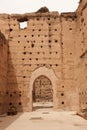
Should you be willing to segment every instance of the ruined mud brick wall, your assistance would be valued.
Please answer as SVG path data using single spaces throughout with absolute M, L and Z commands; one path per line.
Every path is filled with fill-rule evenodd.
M 1 31 L 4 35 L 7 40 L 9 39 L 9 15 L 7 14 L 0 14 L 0 29 Z
M 63 106 L 67 109 L 74 110 L 74 109 L 78 109 L 78 92 L 76 87 L 75 84 L 75 60 L 74 62 L 75 54 L 75 49 L 76 51 L 75 44 L 75 38 L 76 34 L 75 30 L 76 26 L 76 13 L 62 13 L 60 17 L 61 19 L 61 41 L 62 57 L 62 74 L 61 89 L 62 93 L 64 94 L 63 99 L 60 97 L 60 106 L 64 105 Z M 61 93 L 59 92 L 60 94 L 58 95 L 61 95 Z M 73 100 L 73 99 L 77 99 L 77 100 Z M 61 91 L 59 90 L 57 90 L 59 91 Z M 59 100 L 59 97 L 58 98 Z
M 60 29 L 61 31 L 60 21 L 58 15 L 58 13 L 47 13 L 43 14 L 37 13 L 38 14 L 33 13 L 33 14 L 18 15 L 14 15 L 10 16 L 10 32 L 9 39 L 10 37 L 9 46 L 9 50 L 8 69 L 8 80 L 9 92 L 11 91 L 12 94 L 11 98 L 13 100 L 9 103 L 14 104 L 19 108 L 19 107 L 23 107 L 23 109 L 26 109 L 26 105 L 29 100 L 27 96 L 28 96 L 29 92 L 29 83 L 31 76 L 32 72 L 36 69 L 40 67 L 45 66 L 49 68 L 53 68 L 59 79 L 60 77 L 61 79 L 61 55 L 60 36 Z M 27 23 L 27 28 L 22 29 L 20 26 L 20 23 L 24 21 L 28 22 Z M 19 99 L 18 101 L 16 94 L 19 96 L 21 95 L 21 103 Z M 14 92 L 15 91 L 16 95 Z
M 76 40 L 77 38 L 76 46 L 77 50 L 78 50 L 76 54 L 76 60 L 78 60 L 77 65 L 77 85 L 79 89 L 79 105 L 80 109 L 86 109 L 87 107 L 87 2 L 86 0 L 82 0 L 80 3 L 79 8 L 77 10 L 77 17 L 78 15 L 77 19 L 78 17 L 77 22 L 77 36 Z
M 80 60 L 79 62 L 78 69 L 79 72 L 77 73 L 79 74 L 78 76 L 78 80 L 79 90 L 78 88 L 79 96 L 79 108 L 80 110 L 85 109 L 87 109 L 87 52 Z
M 6 108 L 8 104 L 7 103 L 7 51 L 8 47 L 7 42 L 3 34 L 0 32 L 0 114 L 4 113 L 5 111 L 6 113 L 6 109 L 8 108 Z
M 31 91 L 30 84 L 31 78 L 33 73 L 40 68 L 43 67 L 47 68 L 51 70 L 52 69 L 57 79 L 56 86 L 54 91 L 56 92 L 54 96 L 56 101 L 56 105 L 55 103 L 54 105 L 56 109 L 72 110 L 76 110 L 80 107 L 82 108 L 87 106 L 86 99 L 86 91 L 87 82 L 86 84 L 87 72 L 87 56 L 86 58 L 87 52 L 87 31 L 86 33 L 87 27 L 87 20 L 86 16 L 87 12 L 86 4 L 86 0 L 82 0 L 76 12 L 72 13 L 63 13 L 60 15 L 56 12 L 49 12 L 49 10 L 45 8 L 45 10 L 40 10 L 34 13 L 20 14 L 15 14 L 11 15 L 5 14 L 0 14 L 0 29 L 1 31 L 5 36 L 8 41 L 8 64 L 7 71 L 8 69 L 7 78 L 7 91 L 6 89 L 4 90 L 8 92 L 6 96 L 8 101 L 7 102 L 8 107 L 9 107 L 13 105 L 18 108 L 16 109 L 19 111 L 29 111 L 29 106 L 33 104 L 30 103 L 32 96 L 31 98 L 30 91 Z M 22 22 L 26 22 L 26 26 L 25 28 L 21 27 Z M 40 89 L 38 85 L 37 86 L 36 95 L 38 95 L 38 91 L 40 91 Z M 44 97 L 44 93 L 42 93 L 42 97 Z M 6 54 L 6 51 L 1 54 Z M 52 95 L 50 92 L 50 99 Z M 50 76 L 46 78 L 50 79 Z M 39 73 L 39 77 L 43 75 L 40 75 Z M 48 94 L 51 90 L 50 88 Z M 39 78 L 37 77 L 36 81 Z M 49 85 L 49 81 L 48 79 L 48 83 Z M 45 92 L 44 90 L 43 88 L 43 92 Z M 34 85 L 35 81 L 33 84 Z
M 75 54 L 74 52 L 75 48 L 74 43 L 75 45 L 75 31 L 76 19 L 75 14 L 69 13 L 71 14 L 62 14 L 60 18 L 57 12 L 48 12 L 46 13 L 36 13 L 21 15 L 11 15 L 9 18 L 10 29 L 9 30 L 9 43 L 8 74 L 8 83 L 9 91 L 11 94 L 10 100 L 9 104 L 14 104 L 18 108 L 22 109 L 22 107 L 25 111 L 27 102 L 29 102 L 29 98 L 27 97 L 29 93 L 29 83 L 31 76 L 32 72 L 39 67 L 46 66 L 44 67 L 52 68 L 54 71 L 58 79 L 57 94 L 57 98 L 58 102 L 57 108 L 68 109 L 76 109 L 78 104 L 78 97 L 76 89 L 74 83 L 74 60 Z M 23 22 L 26 21 L 27 23 L 27 27 L 23 29 L 20 26 L 21 22 Z M 72 99 L 77 97 L 77 101 L 76 102 Z M 18 99 L 17 97 L 18 94 Z
M 77 19 L 76 28 L 77 26 L 76 30 L 77 32 L 76 39 L 77 37 L 76 42 L 76 48 L 80 51 L 77 51 L 77 55 L 76 53 L 77 57 L 78 58 L 85 52 L 87 48 L 87 43 L 86 45 L 87 39 L 87 30 L 86 32 L 87 26 L 87 20 L 86 16 L 87 12 L 87 4 L 86 0 L 82 0 L 82 2 L 80 4 L 78 9 L 77 10 Z

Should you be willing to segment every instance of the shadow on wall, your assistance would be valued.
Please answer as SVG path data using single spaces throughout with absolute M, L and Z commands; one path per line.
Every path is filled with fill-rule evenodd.
M 2 114 L 6 112 L 7 108 L 7 99 L 6 95 L 7 83 L 7 42 L 3 34 L 0 32 L 0 114 Z
M 23 110 L 21 99 L 22 95 L 22 93 L 21 89 L 18 88 L 21 87 L 22 83 L 22 80 L 21 82 L 19 78 L 21 78 L 17 76 L 16 64 L 15 63 L 13 64 L 11 56 L 11 53 L 9 49 L 8 52 L 8 71 L 7 76 L 8 78 L 7 83 L 7 87 L 8 91 L 7 89 L 8 104 L 8 108 L 12 107 L 13 106 L 16 108 L 17 112 L 22 112 Z
M 3 34 L 0 31 L 0 115 L 1 113 L 0 118 L 0 130 L 5 130 L 9 125 L 10 127 L 10 124 L 16 120 L 21 116 L 21 113 L 16 114 L 18 115 L 12 116 L 7 116 L 8 109 L 12 106 L 15 106 L 17 109 L 17 111 L 24 111 L 22 110 L 21 99 L 21 93 L 18 88 L 18 85 L 16 77 L 15 69 L 13 63 L 12 65 L 11 54 L 7 52 L 9 52 L 8 48 L 8 44 Z

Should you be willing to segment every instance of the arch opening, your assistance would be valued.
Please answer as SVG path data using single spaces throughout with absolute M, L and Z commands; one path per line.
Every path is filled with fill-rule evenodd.
M 57 99 L 57 95 L 56 91 L 57 87 L 58 83 L 57 85 L 57 80 L 58 80 L 53 70 L 53 69 L 48 68 L 44 66 L 42 67 L 40 67 L 34 70 L 32 73 L 30 80 L 30 87 L 28 96 L 29 100 L 28 104 L 27 104 L 29 107 L 29 111 L 33 111 L 34 109 L 34 104 L 35 98 L 34 100 L 35 97 L 34 92 L 35 94 L 34 90 L 34 86 L 35 82 L 39 77 L 40 79 L 40 76 L 45 76 L 46 78 L 47 80 L 48 78 L 49 83 L 52 84 L 52 90 L 51 88 L 52 92 L 52 98 L 53 102 L 51 102 L 53 107 L 53 109 L 57 109 L 57 104 L 58 100 Z
M 33 99 L 33 107 L 34 109 L 43 108 L 52 108 L 53 106 L 53 92 L 52 83 L 49 78 L 43 75 L 41 75 L 35 79 L 33 85 L 33 92 L 32 90 L 33 95 L 32 93 Z

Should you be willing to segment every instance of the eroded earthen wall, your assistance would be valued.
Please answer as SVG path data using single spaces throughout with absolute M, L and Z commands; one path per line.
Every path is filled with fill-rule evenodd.
M 51 95 L 53 98 L 54 105 L 56 109 L 73 110 L 78 110 L 79 106 L 82 108 L 87 106 L 86 97 L 86 91 L 87 82 L 86 84 L 87 72 L 87 65 L 86 61 L 87 57 L 86 58 L 87 52 L 87 43 L 86 45 L 87 39 L 87 20 L 86 16 L 87 12 L 86 4 L 87 6 L 86 0 L 82 0 L 79 7 L 76 12 L 72 13 L 63 13 L 60 15 L 56 12 L 41 12 L 19 15 L 16 14 L 12 15 L 8 15 L 4 14 L 0 15 L 0 28 L 9 42 L 8 43 L 9 48 L 8 53 L 8 65 L 7 70 L 8 68 L 7 78 L 3 78 L 5 80 L 7 79 L 7 89 L 3 89 L 6 91 L 7 103 L 8 107 L 14 105 L 18 111 L 29 111 L 29 106 L 32 106 L 31 101 L 32 95 L 31 97 L 30 92 L 34 86 L 30 86 L 30 81 L 34 79 L 31 78 L 34 72 L 40 68 L 43 69 L 41 72 L 45 69 L 47 73 L 48 71 L 46 69 L 51 70 L 53 70 L 55 76 L 57 80 L 54 84 L 53 92 L 56 95 Z M 6 51 L 3 45 L 3 50 L 5 50 L 1 54 L 5 56 L 7 50 Z M 1 66 L 7 65 L 3 63 L 6 57 L 2 61 Z M 41 89 L 37 86 L 36 94 Z M 24 27 L 20 26 L 25 22 L 26 26 Z M 53 81 L 50 81 L 50 75 L 47 80 L 53 83 Z M 42 93 L 42 97 L 47 94 Z M 38 74 L 39 77 L 44 75 Z M 4 77 L 6 73 L 2 73 Z M 2 93 L 2 86 L 1 88 L 0 87 Z M 37 76 L 35 80 L 38 78 Z
M 77 64 L 77 69 L 76 73 L 77 77 L 77 84 L 79 91 L 79 103 L 80 109 L 86 109 L 87 107 L 87 100 L 86 102 L 87 98 L 87 2 L 86 0 L 82 0 L 80 4 L 78 9 L 77 10 L 77 25 L 76 23 L 77 28 L 77 32 L 76 45 L 77 50 L 76 57 L 76 61 L 78 61 Z
M 77 87 L 75 85 L 75 58 L 74 60 L 75 56 L 75 50 L 76 50 L 75 46 L 76 42 L 75 44 L 76 30 L 75 32 L 76 26 L 76 14 L 74 13 L 65 13 L 61 14 L 61 34 L 62 50 L 62 81 L 63 87 L 62 89 L 64 93 L 64 105 L 66 108 L 67 109 L 72 109 L 70 110 L 78 109 L 78 95 Z M 77 99 L 77 100 L 73 100 L 73 99 Z
M 26 105 L 32 97 L 28 97 L 29 91 L 30 90 L 29 85 L 32 73 L 34 70 L 44 66 L 48 68 L 50 68 L 54 70 L 54 72 L 58 79 L 56 91 L 57 109 L 69 109 L 74 110 L 72 109 L 77 109 L 78 103 L 78 98 L 77 89 L 75 86 L 74 78 L 75 76 L 74 72 L 75 70 L 74 59 L 75 55 L 74 50 L 75 52 L 75 37 L 76 17 L 76 13 L 62 14 L 61 17 L 55 12 L 52 13 L 48 12 L 50 13 L 34 14 L 18 15 L 14 15 L 10 16 L 9 21 L 10 19 L 9 38 L 9 49 L 8 70 L 8 83 L 9 91 L 11 94 L 9 104 L 10 105 L 14 104 L 19 110 L 23 110 L 28 109 L 27 105 Z M 26 22 L 27 24 L 26 28 L 21 28 L 20 24 L 23 22 Z M 76 102 L 75 100 L 74 102 L 73 98 L 77 98 Z M 18 99 L 17 97 L 18 94 Z
M 7 104 L 8 101 L 7 98 L 7 50 L 8 52 L 7 48 L 8 50 L 7 42 L 3 34 L 0 32 L 0 114 L 1 114 L 7 111 L 8 102 Z
M 10 30 L 9 39 L 10 37 L 9 46 L 9 50 L 8 69 L 8 82 L 9 92 L 12 94 L 10 104 L 15 104 L 15 106 L 16 106 L 21 109 L 21 108 L 26 109 L 26 105 L 29 101 L 30 100 L 28 96 L 30 88 L 29 87 L 31 75 L 34 70 L 44 66 L 49 68 L 53 68 L 58 78 L 61 79 L 61 52 L 60 37 L 60 33 L 61 29 L 60 20 L 57 13 L 48 13 L 44 14 L 33 14 L 21 16 L 22 15 L 19 16 L 15 15 L 10 17 Z M 20 26 L 20 24 L 25 21 L 26 21 L 27 23 L 27 27 L 22 29 Z M 18 98 L 17 100 L 17 96 L 18 94 Z M 15 94 L 14 92 L 15 90 Z

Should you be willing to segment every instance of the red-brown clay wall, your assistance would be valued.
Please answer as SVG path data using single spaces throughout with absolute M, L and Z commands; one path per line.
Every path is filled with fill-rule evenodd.
M 38 71 L 40 69 L 42 75 L 44 74 L 43 70 L 44 71 L 52 73 L 54 73 L 53 80 L 56 76 L 56 79 L 54 85 L 54 93 L 55 91 L 54 100 L 54 108 L 58 109 L 71 110 L 78 110 L 79 107 L 82 108 L 87 106 L 86 99 L 86 90 L 87 82 L 86 84 L 87 72 L 87 60 L 86 62 L 87 56 L 87 43 L 86 45 L 87 37 L 87 31 L 86 33 L 87 27 L 87 20 L 86 16 L 87 12 L 86 4 L 86 0 L 83 0 L 75 13 L 63 13 L 60 15 L 56 12 L 35 13 L 19 15 L 8 15 L 4 14 L 0 15 L 0 29 L 4 34 L 8 41 L 9 50 L 8 51 L 8 66 L 2 62 L 1 66 L 5 65 L 7 71 L 8 69 L 7 77 L 3 79 L 7 81 L 7 89 L 3 90 L 8 92 L 6 93 L 8 107 L 14 105 L 18 111 L 29 111 L 29 106 L 31 106 L 31 98 L 30 92 L 33 87 L 30 83 L 33 81 L 32 74 L 36 74 L 39 76 L 41 76 Z M 4 51 L 1 53 L 5 58 L 6 61 L 7 52 L 6 48 L 3 48 Z M 27 24 L 26 28 L 21 28 L 20 25 L 24 20 Z M 52 79 L 52 77 L 48 76 L 47 79 Z M 1 74 L 5 76 L 6 72 Z M 47 76 L 47 74 L 43 76 Z M 3 60 L 0 61 L 4 62 Z M 2 92 L 2 86 L 1 89 Z
M 77 24 L 77 33 L 76 48 L 80 51 L 77 51 L 77 55 L 76 58 L 79 59 L 77 63 L 77 81 L 78 79 L 77 83 L 79 84 L 77 84 L 79 91 L 79 103 L 80 109 L 86 109 L 87 107 L 87 2 L 86 0 L 82 0 L 80 4 L 78 9 L 77 10 L 77 17 L 78 15 Z
M 1 114 L 7 111 L 8 110 L 6 110 L 8 105 L 7 100 L 7 55 L 8 47 L 7 42 L 3 34 L 0 32 L 0 114 Z

